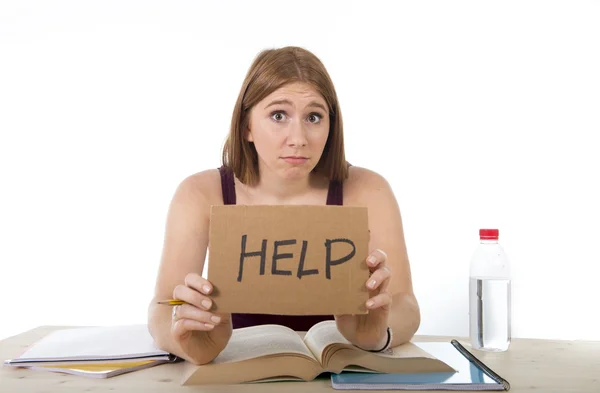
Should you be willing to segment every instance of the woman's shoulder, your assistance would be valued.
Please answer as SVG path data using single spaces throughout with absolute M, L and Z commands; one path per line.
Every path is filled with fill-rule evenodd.
M 355 166 L 349 166 L 349 176 L 344 183 L 344 197 L 349 203 L 366 204 L 376 195 L 382 193 L 391 193 L 392 191 L 389 183 L 384 176 L 372 170 L 363 167 Z
M 222 199 L 221 182 L 219 170 L 215 168 L 216 169 L 208 169 L 190 175 L 183 179 L 178 186 L 176 193 L 176 195 L 181 195 L 190 199 L 191 200 L 203 201 L 212 204 L 218 204 L 218 201 Z

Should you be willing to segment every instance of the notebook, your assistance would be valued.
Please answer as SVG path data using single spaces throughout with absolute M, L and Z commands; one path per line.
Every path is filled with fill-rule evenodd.
M 456 372 L 406 374 L 382 374 L 358 372 L 343 372 L 339 374 L 331 374 L 332 388 L 340 390 L 469 390 L 478 391 L 509 390 L 511 386 L 508 382 L 493 371 L 455 340 L 449 342 L 413 342 L 419 347 L 454 368 Z
M 98 364 L 84 364 L 80 363 L 57 364 L 53 366 L 46 365 L 36 366 L 27 366 L 28 369 L 43 371 L 50 371 L 78 375 L 91 378 L 107 378 L 126 373 L 151 367 L 156 365 L 165 363 L 164 361 L 154 360 L 145 360 L 147 361 Z
M 105 378 L 177 360 L 176 356 L 156 348 L 146 325 L 138 325 L 91 327 L 58 330 L 51 333 L 32 345 L 18 358 L 5 360 L 4 364 L 8 366 L 25 367 L 37 370 L 53 371 L 85 376 L 95 378 Z

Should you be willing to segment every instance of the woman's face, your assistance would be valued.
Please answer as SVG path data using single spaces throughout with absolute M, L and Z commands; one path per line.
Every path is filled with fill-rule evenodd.
M 318 163 L 326 144 L 329 132 L 329 114 L 327 104 L 321 95 L 308 84 L 298 82 L 286 85 L 275 91 L 254 106 L 250 112 L 249 127 L 246 140 L 253 142 L 258 154 L 260 173 L 267 169 L 286 179 L 297 179 L 308 175 Z

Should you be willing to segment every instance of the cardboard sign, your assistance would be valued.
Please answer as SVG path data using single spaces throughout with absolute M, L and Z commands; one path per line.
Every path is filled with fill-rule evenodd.
M 365 285 L 369 276 L 369 271 L 365 261 L 368 254 L 369 233 L 367 207 L 321 206 L 262 206 L 228 205 L 224 206 L 212 206 L 209 239 L 208 280 L 214 285 L 212 310 L 217 312 L 297 315 L 367 314 L 365 304 L 368 299 L 368 292 Z

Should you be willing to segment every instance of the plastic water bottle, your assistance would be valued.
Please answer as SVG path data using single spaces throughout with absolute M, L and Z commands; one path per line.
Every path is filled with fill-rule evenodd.
M 470 331 L 471 348 L 486 351 L 504 351 L 508 349 L 511 339 L 511 286 L 509 266 L 509 262 L 502 247 L 498 242 L 499 234 L 499 229 L 480 229 L 480 243 L 473 256 L 470 267 L 469 303 Z

